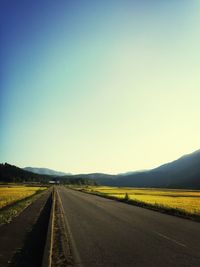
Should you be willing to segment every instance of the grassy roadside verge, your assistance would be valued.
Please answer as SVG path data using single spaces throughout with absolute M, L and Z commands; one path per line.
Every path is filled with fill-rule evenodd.
M 10 205 L 4 207 L 0 209 L 0 225 L 7 223 L 9 223 L 12 219 L 18 215 L 34 201 L 42 194 L 47 191 L 45 190 L 37 190 L 34 194 L 23 199 L 17 201 Z
M 89 194 L 97 195 L 98 196 L 113 200 L 117 201 L 131 205 L 133 205 L 148 209 L 149 209 L 163 213 L 188 219 L 195 221 L 200 222 L 200 215 L 199 213 L 195 214 L 192 214 L 182 209 L 178 208 L 174 208 L 168 207 L 163 205 L 146 203 L 135 199 L 130 199 L 128 196 L 128 195 L 123 198 L 118 198 L 114 196 L 111 196 L 105 193 L 94 191 L 88 191 L 87 189 L 83 188 L 79 189 L 81 188 L 69 187 L 72 189 L 76 190 Z

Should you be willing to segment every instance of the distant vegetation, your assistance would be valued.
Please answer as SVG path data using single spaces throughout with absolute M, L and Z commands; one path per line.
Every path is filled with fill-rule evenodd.
M 98 183 L 94 180 L 88 178 L 84 178 L 80 177 L 81 178 L 75 177 L 63 177 L 59 178 L 59 179 L 62 184 L 80 185 L 97 185 Z
M 36 183 L 46 184 L 50 181 L 58 181 L 63 184 L 67 184 L 90 185 L 97 185 L 97 182 L 93 179 L 91 179 L 87 177 L 78 177 L 69 175 L 63 176 L 42 175 L 30 172 L 12 165 L 6 163 L 4 164 L 0 164 L 0 182 L 5 183 L 31 183 L 29 184 Z

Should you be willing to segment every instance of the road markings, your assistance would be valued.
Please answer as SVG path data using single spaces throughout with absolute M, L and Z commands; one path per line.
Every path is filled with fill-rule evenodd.
M 186 245 L 178 241 L 167 236 L 156 231 L 153 232 L 163 238 L 175 243 L 176 244 L 183 247 L 186 247 Z
M 51 230 L 50 245 L 49 261 L 49 267 L 53 266 L 52 265 L 52 260 L 53 248 L 54 232 L 55 216 L 55 190 L 53 186 L 52 196 L 53 200 L 52 207 L 51 215 L 52 213 L 51 220 Z
M 76 245 L 71 232 L 70 229 L 69 223 L 67 219 L 67 217 L 65 213 L 62 201 L 60 195 L 59 191 L 60 187 L 57 191 L 57 194 L 61 209 L 62 213 L 62 216 L 64 221 L 65 231 L 68 235 L 70 243 L 71 243 L 73 256 L 75 261 L 74 265 L 78 267 L 82 267 L 82 265 L 80 257 L 78 251 L 76 247 Z

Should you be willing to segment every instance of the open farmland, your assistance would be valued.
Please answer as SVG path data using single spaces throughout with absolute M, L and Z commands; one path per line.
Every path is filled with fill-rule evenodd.
M 29 186 L 19 186 L 11 185 L 13 186 L 8 185 L 10 186 L 0 186 L 0 209 L 6 206 L 28 197 L 35 194 L 36 193 L 40 190 L 44 190 L 46 189 L 45 187 Z
M 130 200 L 134 200 L 146 203 L 152 205 L 181 210 L 187 213 L 192 214 L 196 214 L 200 215 L 200 191 L 185 190 L 171 189 L 153 189 L 125 188 L 117 187 L 96 186 L 92 187 L 87 187 L 85 190 L 92 193 L 99 193 L 106 196 L 115 197 L 120 199 L 124 199 L 127 193 Z
M 9 222 L 21 212 L 28 206 L 38 197 L 40 193 L 47 189 L 47 187 L 34 186 L 16 185 L 1 185 L 0 188 L 0 225 Z

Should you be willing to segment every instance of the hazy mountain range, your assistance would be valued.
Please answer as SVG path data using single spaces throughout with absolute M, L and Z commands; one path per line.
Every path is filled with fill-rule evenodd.
M 116 185 L 121 186 L 127 186 L 150 187 L 159 187 L 182 188 L 200 188 L 200 149 L 190 154 L 184 156 L 176 160 L 151 170 L 124 175 L 116 178 Z
M 51 169 L 45 168 L 29 167 L 25 167 L 24 170 L 34 173 L 44 175 L 59 176 L 71 175 L 71 173 L 66 173 L 58 171 L 53 170 Z
M 0 181 L 8 182 L 9 181 L 37 181 L 44 182 L 54 179 L 59 179 L 61 182 L 66 183 L 73 182 L 73 179 L 78 181 L 82 181 L 85 183 L 93 183 L 92 181 L 96 182 L 103 185 L 120 186 L 147 187 L 175 188 L 200 189 L 200 149 L 194 152 L 169 163 L 165 164 L 151 170 L 123 173 L 125 174 L 112 175 L 101 173 L 81 174 L 75 175 L 67 174 L 49 169 L 45 168 L 34 168 L 28 167 L 23 169 L 7 164 L 0 164 Z
M 145 187 L 153 187 L 176 188 L 195 188 L 200 189 L 200 149 L 190 154 L 183 156 L 176 160 L 158 167 L 150 170 L 131 172 L 115 175 L 111 175 L 99 173 L 74 175 L 74 177 L 80 177 L 92 179 L 95 179 L 99 184 L 117 186 L 122 186 Z

